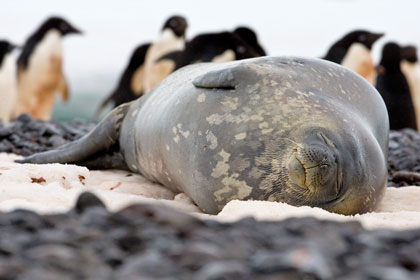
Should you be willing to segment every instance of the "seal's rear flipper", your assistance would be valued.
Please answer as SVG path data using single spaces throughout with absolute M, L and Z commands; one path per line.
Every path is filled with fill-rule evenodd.
M 126 103 L 116 108 L 88 134 L 77 140 L 67 144 L 57 149 L 40 153 L 27 157 L 22 160 L 15 160 L 19 163 L 35 163 L 39 164 L 52 163 L 72 163 L 83 164 L 83 161 L 87 160 L 92 161 L 91 158 L 98 154 L 97 159 L 101 158 L 114 144 L 118 144 L 121 123 L 125 116 L 129 108 L 130 103 Z
M 256 79 L 257 73 L 255 67 L 259 67 L 257 65 L 249 63 L 251 64 L 239 64 L 239 65 L 224 69 L 211 71 L 195 78 L 192 82 L 194 86 L 199 88 L 218 89 L 224 89 L 228 90 L 231 89 L 235 89 L 239 85 L 241 81 L 245 81 L 249 82 Z

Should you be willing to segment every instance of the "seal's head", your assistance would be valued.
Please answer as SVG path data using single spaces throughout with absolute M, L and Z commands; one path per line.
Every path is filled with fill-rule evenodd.
M 282 161 L 283 168 L 278 176 L 284 178 L 279 195 L 289 203 L 296 205 L 309 205 L 323 208 L 329 211 L 348 215 L 373 211 L 381 199 L 386 186 L 387 170 L 383 153 L 375 138 L 366 131 L 361 131 L 359 136 L 348 132 L 343 127 L 340 131 L 317 127 L 313 127 L 301 134 L 305 136 L 297 141 L 293 141 L 288 144 L 289 150 L 285 155 Z

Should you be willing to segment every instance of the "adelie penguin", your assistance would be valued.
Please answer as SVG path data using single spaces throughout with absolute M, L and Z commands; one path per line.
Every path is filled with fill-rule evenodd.
M 373 85 L 375 85 L 376 75 L 375 67 L 371 51 L 373 44 L 385 34 L 381 33 L 373 33 L 363 30 L 357 30 L 347 34 L 342 38 L 333 44 L 328 51 L 324 59 L 340 64 L 352 70 L 365 78 Z
M 154 43 L 148 43 L 141 45 L 135 49 L 126 68 L 123 73 L 116 88 L 102 103 L 95 114 L 94 119 L 98 119 L 99 115 L 108 104 L 112 103 L 113 107 L 117 107 L 119 105 L 133 100 L 141 96 L 147 91 L 154 87 L 156 82 L 146 87 L 146 85 L 154 80 L 158 81 L 162 80 L 174 70 L 172 65 L 159 64 L 152 58 L 161 52 L 165 53 L 173 47 L 177 48 L 183 44 L 178 44 L 177 34 L 182 35 L 182 41 L 187 25 L 186 20 L 178 16 L 173 16 L 166 21 L 163 27 L 160 40 Z M 148 70 L 149 72 L 146 78 L 146 55 L 148 55 Z
M 59 17 L 50 17 L 26 40 L 21 53 L 18 59 L 18 95 L 15 115 L 26 113 L 30 114 L 32 117 L 45 120 L 49 119 L 52 112 L 55 99 L 55 95 L 58 91 L 64 100 L 69 99 L 69 91 L 66 80 L 63 74 L 62 69 L 63 58 L 62 57 L 62 37 L 71 34 L 76 34 L 81 32 L 64 19 Z
M 262 56 L 266 56 L 266 53 L 259 43 L 256 34 L 252 29 L 245 27 L 238 27 L 232 32 L 209 33 L 198 35 L 188 42 L 187 42 L 185 50 L 170 53 L 160 58 L 159 61 L 173 61 L 176 65 L 174 71 L 184 66 L 191 64 L 203 62 L 225 62 Z
M 149 48 L 146 55 L 144 73 L 144 83 L 143 90 L 145 93 L 151 90 L 161 81 L 169 75 L 174 69 L 174 64 L 166 61 L 156 61 L 161 57 L 171 52 L 181 50 L 185 48 L 185 32 L 188 25 L 186 19 L 181 16 L 172 16 L 165 22 L 158 40 L 153 43 Z
M 414 107 L 416 118 L 417 128 L 420 132 L 420 67 L 417 54 L 417 48 L 414 46 L 407 46 L 402 48 L 402 53 L 401 70 L 407 80 L 409 87 L 411 98 Z
M 95 119 L 98 119 L 100 115 L 103 110 L 108 104 L 112 104 L 113 108 L 118 106 L 124 103 L 129 102 L 143 95 L 144 79 L 144 63 L 147 51 L 152 44 L 148 43 L 137 47 L 134 51 L 130 59 L 128 64 L 123 73 L 116 88 L 103 102 L 100 106 L 95 114 Z
M 381 61 L 377 68 L 378 72 L 376 87 L 384 100 L 387 108 L 390 122 L 390 129 L 396 130 L 406 128 L 417 129 L 416 116 L 408 82 L 404 74 L 401 69 L 401 63 L 403 60 L 403 49 L 397 44 L 393 42 L 389 42 L 383 48 Z
M 12 116 L 13 110 L 15 106 L 16 98 L 16 64 L 15 60 L 12 56 L 12 52 L 15 46 L 9 42 L 4 40 L 0 40 L 0 96 L 1 100 L 0 105 L 0 120 L 8 122 Z

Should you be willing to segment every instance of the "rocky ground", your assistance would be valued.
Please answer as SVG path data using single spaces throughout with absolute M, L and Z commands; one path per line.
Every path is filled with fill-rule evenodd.
M 0 122 L 0 152 L 11 153 L 26 156 L 55 148 L 79 138 L 91 130 L 96 125 L 93 123 L 89 123 L 82 121 L 75 121 L 68 123 L 61 123 L 53 121 L 46 122 L 31 118 L 29 115 L 23 114 L 14 121 L 9 123 Z
M 29 211 L 16 211 L 0 215 L 0 279 L 102 279 L 195 279 L 199 280 L 212 279 L 360 279 L 420 279 L 420 229 L 398 232 L 387 230 L 365 231 L 358 222 L 340 223 L 309 218 L 291 219 L 279 222 L 258 222 L 250 217 L 234 223 L 221 223 L 210 220 L 203 221 L 188 215 L 160 206 L 148 205 L 134 205 L 115 213 L 108 212 L 98 198 L 86 192 L 79 199 L 74 209 L 66 214 L 41 216 Z
M 221 223 L 209 220 L 203 221 L 176 211 L 150 205 L 135 205 L 115 213 L 108 212 L 97 198 L 90 194 L 84 194 L 70 213 L 43 216 L 23 210 L 0 214 L 0 279 L 201 279 L 412 279 L 420 279 L 420 230 L 400 231 L 383 230 L 367 231 L 355 222 L 342 223 L 322 221 L 311 218 L 291 219 L 279 222 L 259 222 L 249 218 L 233 223 Z M 0 151 L 25 155 L 54 148 L 86 134 L 95 125 L 78 121 L 70 123 L 41 122 L 24 115 L 8 125 L 0 123 Z M 391 131 L 389 161 L 390 186 L 420 185 L 420 136 L 414 130 Z
M 410 129 L 405 129 L 400 131 L 391 131 L 390 134 L 389 147 L 388 164 L 389 182 L 388 186 L 393 187 L 412 185 L 420 186 L 420 135 L 417 131 Z

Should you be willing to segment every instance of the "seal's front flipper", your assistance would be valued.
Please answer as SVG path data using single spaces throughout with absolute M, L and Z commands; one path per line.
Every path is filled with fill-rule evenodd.
M 125 116 L 129 108 L 130 103 L 125 103 L 115 109 L 89 133 L 81 138 L 65 145 L 57 149 L 40 153 L 27 157 L 22 160 L 15 160 L 19 163 L 35 163 L 39 164 L 52 163 L 78 163 L 88 159 L 98 153 L 108 151 L 113 144 L 118 144 L 121 123 Z
M 192 82 L 194 86 L 199 88 L 216 89 L 224 89 L 228 90 L 237 88 L 240 85 L 241 81 L 246 81 L 247 85 L 254 80 L 257 81 L 257 69 L 258 65 L 249 63 L 251 64 L 241 64 L 224 69 L 211 71 L 195 78 Z

